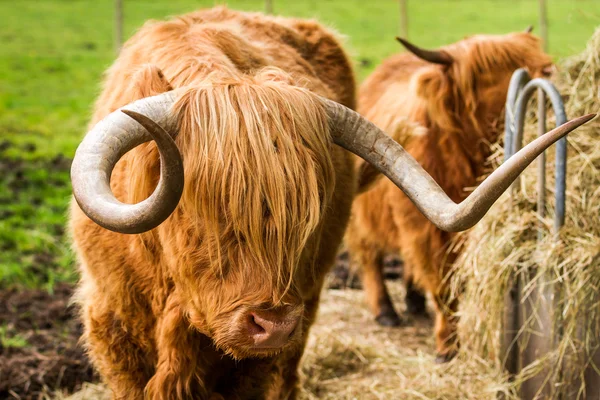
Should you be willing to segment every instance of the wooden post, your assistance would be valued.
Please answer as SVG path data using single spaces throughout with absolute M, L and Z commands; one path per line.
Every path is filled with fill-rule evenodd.
M 123 7 L 122 0 L 115 0 L 115 16 L 114 14 L 115 21 L 114 25 L 115 33 L 114 43 L 115 51 L 118 54 L 120 51 L 123 41 Z
M 522 351 L 521 360 L 523 368 L 536 361 L 552 351 L 554 343 L 553 321 L 554 291 L 554 285 L 550 285 L 551 277 L 544 276 L 539 278 L 522 307 L 522 326 L 526 325 L 530 334 L 527 342 L 520 346 Z M 521 386 L 521 396 L 523 400 L 546 399 L 553 399 L 553 367 L 542 369 L 538 374 L 523 382 Z M 529 271 L 525 273 L 531 277 L 537 272 Z
M 581 398 L 592 399 L 600 399 L 600 337 L 596 334 L 600 328 L 600 321 L 590 319 L 595 316 L 593 312 L 588 315 L 583 316 L 584 321 L 581 322 L 583 332 L 579 335 L 588 346 L 584 352 L 584 360 L 586 367 L 583 376 L 583 381 L 584 385 L 579 385 L 576 389 L 578 390 L 583 386 L 585 387 L 585 396 Z M 600 294 L 596 294 L 593 298 L 589 299 L 590 304 L 597 304 L 600 300 Z M 593 335 L 591 338 L 590 333 Z
M 513 376 L 517 374 L 520 370 L 519 353 L 520 355 L 519 347 L 517 339 L 520 327 L 521 317 L 520 297 L 521 291 L 520 278 L 518 273 L 514 273 L 505 292 L 504 305 L 504 313 L 501 337 L 501 349 L 503 368 Z
M 591 399 L 596 399 L 600 398 L 600 373 L 598 372 L 600 367 L 600 348 L 598 348 L 591 354 L 589 354 L 591 363 L 585 371 L 584 376 L 585 382 L 586 398 Z M 593 344 L 597 346 L 599 342 L 595 341 Z
M 273 0 L 265 0 L 265 13 L 268 14 L 273 14 Z
M 543 41 L 543 45 L 544 51 L 548 52 L 548 20 L 547 13 L 546 0 L 539 0 L 539 14 L 540 34 Z
M 400 27 L 399 31 L 401 37 L 405 39 L 408 39 L 408 25 L 407 4 L 407 0 L 399 0 L 400 12 Z

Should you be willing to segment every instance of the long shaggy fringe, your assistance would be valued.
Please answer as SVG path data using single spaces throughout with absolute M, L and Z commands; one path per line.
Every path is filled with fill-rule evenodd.
M 285 278 L 289 286 L 300 255 L 309 238 L 316 230 L 334 189 L 334 169 L 329 155 L 331 143 L 325 111 L 317 97 L 307 90 L 291 85 L 291 78 L 280 70 L 268 68 L 254 77 L 209 75 L 204 83 L 196 85 L 182 96 L 174 107 L 180 121 L 179 145 L 182 150 L 186 175 L 185 188 L 181 203 L 182 210 L 205 235 L 212 244 L 209 248 L 216 266 L 222 267 L 223 250 L 233 238 L 246 247 L 254 265 L 262 265 L 267 271 L 278 271 L 278 283 Z

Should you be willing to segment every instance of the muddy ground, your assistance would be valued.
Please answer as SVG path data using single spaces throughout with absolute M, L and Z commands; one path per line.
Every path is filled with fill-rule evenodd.
M 15 289 L 0 291 L 0 378 L 0 399 L 41 399 L 50 397 L 57 390 L 71 392 L 79 390 L 84 382 L 93 381 L 97 378 L 83 350 L 78 344 L 82 328 L 76 317 L 76 310 L 68 304 L 73 288 L 67 284 L 57 284 L 54 289 L 54 293 L 50 294 L 43 290 L 31 290 L 19 291 Z

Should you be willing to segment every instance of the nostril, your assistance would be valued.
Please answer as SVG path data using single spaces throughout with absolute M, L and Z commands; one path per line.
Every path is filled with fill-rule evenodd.
M 250 334 L 253 335 L 258 335 L 266 333 L 266 331 L 264 327 L 260 324 L 260 320 L 259 318 L 257 322 L 257 317 L 255 314 L 251 313 L 248 317 L 248 329 Z
M 300 318 L 294 314 L 286 313 L 277 313 L 270 311 L 264 311 L 248 312 L 246 319 L 246 326 L 247 332 L 254 342 L 254 348 L 282 348 L 293 337 L 299 326 Z
M 294 326 L 294 327 L 290 332 L 288 336 L 288 339 L 292 337 L 296 331 L 297 330 L 297 326 Z

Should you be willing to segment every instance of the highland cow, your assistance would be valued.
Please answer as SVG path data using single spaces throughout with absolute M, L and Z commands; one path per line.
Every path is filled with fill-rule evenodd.
M 541 48 L 539 40 L 528 31 L 499 36 L 481 35 L 470 37 L 436 51 L 424 50 L 398 38 L 410 52 L 396 55 L 383 62 L 364 83 L 359 91 L 358 110 L 362 115 L 392 136 L 412 155 L 454 201 L 461 201 L 466 197 L 468 188 L 476 186 L 486 167 L 486 160 L 491 154 L 491 143 L 496 142 L 502 130 L 500 119 L 512 73 L 519 68 L 527 68 L 533 77 L 548 75 L 552 67 L 551 59 Z M 371 190 L 356 198 L 347 234 L 347 245 L 354 261 L 359 265 L 368 303 L 378 322 L 386 326 L 399 326 L 402 320 L 395 311 L 383 281 L 381 260 L 384 252 L 400 252 L 404 262 L 404 278 L 407 290 L 406 299 L 407 311 L 416 314 L 425 313 L 425 298 L 419 289 L 429 292 L 434 300 L 436 315 L 435 333 L 438 362 L 452 359 L 459 345 L 455 333 L 457 300 L 451 298 L 447 284 L 452 264 L 457 254 L 447 250 L 453 234 L 443 231 L 427 220 L 409 199 L 388 180 L 379 180 Z M 408 123 L 417 125 L 409 135 L 405 128 Z
M 458 205 L 452 203 L 409 155 L 379 129 L 353 111 L 354 79 L 350 64 L 335 35 L 315 22 L 263 16 L 217 8 L 192 13 L 164 22 L 149 22 L 126 43 L 114 65 L 110 68 L 88 132 L 76 153 L 71 170 L 74 198 L 71 209 L 71 230 L 80 265 L 81 280 L 76 298 L 82 309 L 85 341 L 92 361 L 116 398 L 280 399 L 296 397 L 298 376 L 297 367 L 316 313 L 322 284 L 346 228 L 354 195 L 361 189 L 354 168 L 353 153 L 368 160 L 398 184 L 442 227 L 460 229 L 473 225 L 532 158 L 579 123 L 553 131 L 516 155 L 517 162 L 496 172 L 487 188 Z M 436 200 L 434 204 L 417 196 L 425 191 Z

